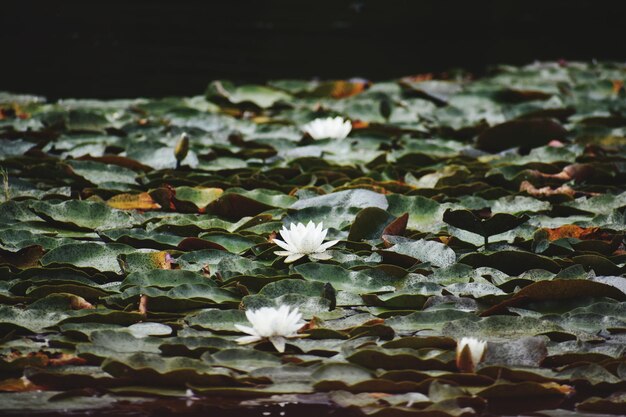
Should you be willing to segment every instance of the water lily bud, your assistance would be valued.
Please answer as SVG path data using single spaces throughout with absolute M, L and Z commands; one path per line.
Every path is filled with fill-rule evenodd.
M 391 101 L 388 97 L 384 97 L 380 102 L 379 107 L 380 112 L 383 117 L 386 121 L 388 121 L 392 112 L 392 105 Z
M 456 357 L 456 364 L 458 369 L 462 372 L 471 373 L 475 371 L 476 367 L 484 357 L 486 351 L 487 343 L 486 341 L 479 341 L 477 338 L 465 337 L 457 342 Z
M 90 303 L 82 297 L 76 295 L 72 295 L 70 298 L 70 306 L 73 310 L 90 309 L 94 309 L 95 307 Z
M 177 169 L 181 163 L 186 157 L 188 153 L 189 149 L 189 138 L 187 134 L 183 133 L 177 143 L 174 150 L 174 154 L 177 161 Z
M 329 311 L 335 310 L 336 306 L 336 291 L 334 287 L 333 287 L 331 283 L 328 282 L 324 284 L 324 288 L 323 297 L 324 298 L 330 301 Z

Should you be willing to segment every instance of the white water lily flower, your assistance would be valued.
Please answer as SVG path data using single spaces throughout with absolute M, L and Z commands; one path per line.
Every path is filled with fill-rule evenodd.
M 237 343 L 242 344 L 253 343 L 267 338 L 274 346 L 278 352 L 284 352 L 287 338 L 299 337 L 297 331 L 306 323 L 301 320 L 302 316 L 298 311 L 298 307 L 291 311 L 289 306 L 282 304 L 279 308 L 267 307 L 263 307 L 257 310 L 250 310 L 246 311 L 246 316 L 253 327 L 251 327 L 234 324 L 237 329 L 250 335 L 238 338 Z
M 325 251 L 339 241 L 335 240 L 323 243 L 329 229 L 323 229 L 323 222 L 316 225 L 311 221 L 305 226 L 303 223 L 291 224 L 288 230 L 284 225 L 279 235 L 285 240 L 273 239 L 273 242 L 285 250 L 283 251 L 274 251 L 275 255 L 286 256 L 285 263 L 293 262 L 305 256 L 315 259 L 322 260 L 326 260 L 331 258 L 330 254 Z
M 456 359 L 457 368 L 463 372 L 474 372 L 477 366 L 483 358 L 486 351 L 487 343 L 486 341 L 481 341 L 472 337 L 465 337 L 457 342 Z
M 348 136 L 352 128 L 352 125 L 350 121 L 338 116 L 334 118 L 318 118 L 304 125 L 302 129 L 314 139 L 343 139 Z

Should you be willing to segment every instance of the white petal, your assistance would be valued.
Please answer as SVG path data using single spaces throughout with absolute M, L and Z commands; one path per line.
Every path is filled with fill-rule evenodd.
M 293 248 L 293 252 L 299 252 L 302 244 L 302 239 L 304 232 L 304 227 L 300 223 L 296 225 L 292 225 L 292 229 L 289 234 L 290 242 Z
M 240 344 L 247 344 L 256 342 L 261 340 L 261 338 L 257 336 L 244 336 L 237 339 L 236 340 L 237 343 Z
M 252 328 L 250 327 L 237 324 L 235 324 L 235 327 L 240 331 L 254 336 L 258 336 L 257 332 Z
M 254 324 L 256 320 L 256 314 L 257 310 L 247 310 L 245 313 L 247 318 L 250 323 Z
M 306 323 L 301 320 L 302 316 L 298 311 L 298 308 L 296 308 L 290 312 L 287 318 L 287 322 L 288 330 L 285 335 L 285 337 L 290 337 L 297 336 L 297 331 Z
M 323 242 L 328 232 L 328 229 L 322 229 L 321 224 L 320 222 L 319 232 L 318 230 L 318 236 L 320 244 Z
M 293 247 L 289 245 L 289 244 L 278 239 L 273 239 L 272 242 L 280 247 L 285 250 L 290 251 L 294 248 Z
M 299 252 L 304 253 L 309 253 L 313 252 L 317 249 L 318 245 L 317 243 L 316 234 L 314 226 L 312 227 L 307 227 L 301 236 L 301 240 L 300 245 L 298 248 Z
M 308 255 L 310 259 L 311 258 L 321 260 L 327 260 L 332 258 L 332 255 L 327 252 L 323 252 L 319 253 L 313 253 Z
M 275 336 L 274 337 L 270 337 L 269 340 L 274 346 L 278 352 L 283 353 L 285 350 L 285 346 L 286 342 L 283 336 Z
M 302 223 L 298 223 L 295 228 L 295 232 L 297 232 L 297 235 L 301 235 L 305 233 L 306 229 L 306 226 Z
M 275 254 L 279 256 L 288 256 L 294 254 L 294 252 L 288 251 L 274 251 L 274 255 Z
M 310 246 L 307 249 L 309 250 L 306 252 L 312 252 L 316 251 L 323 241 L 326 234 L 322 230 L 319 225 L 312 224 L 308 229 L 309 241 Z
M 285 228 L 283 228 L 280 232 L 280 233 L 283 238 L 285 243 L 290 247 L 286 250 L 296 250 L 296 246 L 294 241 L 293 240 L 293 230 L 289 230 Z
M 297 254 L 292 254 L 288 256 L 287 257 L 284 261 L 284 263 L 290 263 L 294 262 L 299 259 L 305 256 L 305 254 L 299 253 L 295 253 Z
M 329 241 L 321 245 L 317 248 L 317 252 L 323 252 L 327 250 L 329 248 L 333 246 L 339 242 L 339 240 L 332 240 L 334 241 Z

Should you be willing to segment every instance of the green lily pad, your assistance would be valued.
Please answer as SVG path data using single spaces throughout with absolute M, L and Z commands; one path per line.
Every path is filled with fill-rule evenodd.
M 307 263 L 294 267 L 295 272 L 299 274 L 307 280 L 325 283 L 330 283 L 335 289 L 339 290 L 352 292 L 357 294 L 366 292 L 369 293 L 376 293 L 393 291 L 397 288 L 393 285 L 399 281 L 396 277 L 390 276 L 379 270 L 373 269 L 351 270 L 345 269 L 340 266 L 320 263 Z
M 560 337 L 567 337 L 567 331 L 556 324 L 548 321 L 529 317 L 503 316 L 493 316 L 484 318 L 477 320 L 463 319 L 455 320 L 445 324 L 442 328 L 442 334 L 459 339 L 463 337 L 502 338 L 515 338 L 531 336 L 544 335 Z
M 50 251 L 42 257 L 41 262 L 42 266 L 59 266 L 68 265 L 83 269 L 106 273 L 121 274 L 122 270 L 118 258 L 119 255 L 132 253 L 134 250 L 132 247 L 120 244 L 113 244 L 103 245 L 96 243 L 77 243 L 73 244 L 64 245 Z
M 421 239 L 416 241 L 408 241 L 401 239 L 393 239 L 390 236 L 387 240 L 394 244 L 387 251 L 410 257 L 418 260 L 421 262 L 428 262 L 438 267 L 448 267 L 456 262 L 456 255 L 454 251 L 446 245 L 442 243 L 434 241 L 430 241 Z
M 505 213 L 497 213 L 489 218 L 485 219 L 481 219 L 469 210 L 447 210 L 443 216 L 443 221 L 455 227 L 480 235 L 486 239 L 490 236 L 499 234 L 515 228 L 529 220 L 527 215 L 517 216 Z
M 132 215 L 124 211 L 116 210 L 111 208 L 105 204 L 97 202 L 71 200 L 61 203 L 53 204 L 45 202 L 36 202 L 31 205 L 31 209 L 39 216 L 43 219 L 54 224 L 63 227 L 76 228 L 82 230 L 89 230 L 110 229 L 122 227 L 131 227 L 135 221 Z
M 207 91 L 207 98 L 218 96 L 224 97 L 231 102 L 235 104 L 250 102 L 262 108 L 270 107 L 279 101 L 287 101 L 292 97 L 283 91 L 259 85 L 243 85 L 236 87 L 228 82 L 214 81 L 209 87 Z

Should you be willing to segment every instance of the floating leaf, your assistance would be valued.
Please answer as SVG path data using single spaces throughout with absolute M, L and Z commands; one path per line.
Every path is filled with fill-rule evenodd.
M 101 272 L 120 274 L 122 271 L 118 259 L 119 255 L 132 253 L 135 250 L 130 246 L 119 244 L 113 244 L 103 245 L 96 243 L 79 243 L 64 245 L 52 250 L 42 257 L 41 264 L 45 266 L 60 265 L 70 265 L 75 267 L 93 270 Z
M 528 147 L 535 147 L 545 145 L 551 140 L 556 140 L 565 138 L 568 132 L 564 129 L 562 125 L 556 121 L 548 119 L 539 119 L 530 118 L 526 119 L 520 119 L 507 122 L 494 126 L 482 132 L 477 139 L 476 147 L 480 149 L 491 152 L 498 152 L 510 148 L 519 146 Z
M 31 208 L 34 212 L 45 220 L 55 224 L 85 230 L 108 229 L 120 227 L 130 227 L 133 223 L 133 219 L 127 212 L 115 210 L 102 203 L 72 200 L 57 204 L 52 204 L 44 202 L 32 203 Z
M 223 83 L 219 81 L 214 81 L 209 87 L 207 94 L 207 98 L 217 95 L 224 97 L 235 104 L 250 102 L 262 108 L 270 107 L 278 101 L 286 101 L 290 99 L 290 95 L 282 91 L 267 87 L 255 85 L 244 85 L 236 87 L 229 83 Z
M 466 337 L 479 337 L 483 338 L 488 337 L 513 338 L 542 335 L 559 334 L 567 333 L 561 327 L 548 321 L 529 317 L 503 316 L 494 316 L 477 320 L 461 319 L 449 322 L 442 327 L 442 334 L 448 336 L 457 338 Z
M 490 236 L 502 233 L 515 228 L 528 221 L 529 217 L 525 215 L 519 216 L 503 213 L 498 213 L 486 219 L 481 219 L 469 210 L 446 210 L 443 216 L 443 221 L 453 226 L 480 235 L 486 239 Z
M 107 202 L 108 205 L 113 208 L 123 210 L 157 210 L 161 208 L 161 206 L 155 202 L 147 192 L 136 194 L 119 194 L 110 198 Z
M 558 263 L 550 258 L 523 251 L 512 251 L 501 251 L 488 254 L 480 253 L 474 253 L 466 255 L 460 258 L 458 262 L 476 267 L 485 266 L 499 270 L 512 275 L 517 275 L 531 269 L 543 269 L 553 272 L 557 272 L 561 269 Z
M 202 211 L 212 202 L 218 198 L 223 194 L 223 190 L 219 188 L 191 187 L 182 186 L 175 189 L 175 199 L 178 201 L 190 203 L 196 207 L 196 211 Z
M 438 267 L 448 267 L 456 262 L 456 255 L 454 251 L 446 245 L 439 242 L 423 240 L 412 241 L 394 240 L 388 239 L 389 243 L 398 242 L 386 250 L 389 251 L 414 258 L 422 262 L 429 262 Z

